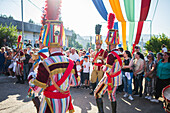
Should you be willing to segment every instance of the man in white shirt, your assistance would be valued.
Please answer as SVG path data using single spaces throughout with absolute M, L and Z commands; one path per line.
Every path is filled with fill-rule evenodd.
M 162 53 L 168 52 L 167 51 L 167 49 L 164 43 L 162 46 Z
M 75 48 L 72 48 L 71 51 L 71 53 L 69 57 L 70 58 L 74 61 L 75 61 L 76 63 L 77 59 L 79 59 L 79 55 L 76 53 Z

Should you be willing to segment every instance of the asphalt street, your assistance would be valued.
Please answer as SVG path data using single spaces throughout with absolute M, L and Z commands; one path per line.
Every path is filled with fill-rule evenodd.
M 30 98 L 27 97 L 28 87 L 28 83 L 22 84 L 15 84 L 16 79 L 10 78 L 9 78 L 6 76 L 0 75 L 0 113 L 36 113 L 36 110 Z M 165 113 L 163 107 L 162 102 L 157 103 L 153 103 L 148 100 L 145 99 L 140 97 L 134 97 L 134 101 L 131 101 L 126 98 L 123 98 L 123 93 L 118 93 L 117 96 L 117 113 Z M 71 92 L 73 104 L 75 109 L 75 113 L 98 113 L 97 107 L 96 105 L 94 96 L 89 95 L 90 91 L 90 89 L 85 89 L 81 88 L 77 89 L 75 88 L 71 88 Z M 103 98 L 104 103 L 104 107 L 105 113 L 111 113 L 111 106 L 106 93 Z

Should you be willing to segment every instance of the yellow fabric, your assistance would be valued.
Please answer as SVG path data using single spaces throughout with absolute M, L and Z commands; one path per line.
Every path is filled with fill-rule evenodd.
M 39 81 L 35 79 L 36 80 L 32 80 L 31 83 L 33 83 L 35 85 L 44 89 L 46 88 L 46 84 Z
M 118 20 L 119 21 L 121 22 L 125 22 L 121 9 L 120 5 L 119 0 L 109 0 L 111 6 L 114 13 L 115 13 L 116 17 Z
M 117 20 L 121 22 L 122 26 L 122 34 L 123 48 L 124 49 L 126 50 L 126 22 L 123 16 L 121 9 L 119 0 L 109 0 L 111 6 L 114 13 L 115 13 Z
M 92 83 L 96 83 L 98 77 L 98 81 L 99 81 L 103 78 L 103 74 L 104 74 L 102 70 L 98 71 L 97 70 L 93 70 L 91 74 L 91 81 Z
M 122 35 L 123 47 L 124 50 L 127 50 L 126 41 L 126 22 L 121 22 L 122 26 Z
M 112 68 L 112 65 L 106 64 L 106 67 L 111 68 Z
M 59 63 L 53 63 L 47 66 L 48 67 L 49 67 L 55 64 L 67 63 L 70 63 L 68 62 L 61 62 Z
M 77 78 L 78 84 L 80 81 L 80 76 L 78 76 Z
M 66 38 L 64 28 L 63 26 L 63 37 L 62 35 L 63 39 L 63 46 L 67 45 L 65 43 Z
M 63 73 L 65 72 L 67 68 L 59 68 L 55 69 L 50 72 L 52 76 L 56 74 Z M 71 73 L 75 74 L 75 70 L 73 69 L 72 68 Z

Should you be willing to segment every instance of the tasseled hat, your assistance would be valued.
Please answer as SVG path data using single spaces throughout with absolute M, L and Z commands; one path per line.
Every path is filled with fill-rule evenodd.
M 22 41 L 22 37 L 23 36 L 19 35 L 17 41 L 17 48 L 22 49 L 23 44 Z
M 61 0 L 46 0 L 45 3 L 46 1 L 45 10 L 45 15 L 46 15 L 45 17 L 46 21 L 45 19 L 45 24 L 43 29 L 42 38 L 42 42 L 45 46 L 52 47 L 62 47 L 63 43 L 62 39 L 63 33 L 63 22 L 61 21 L 59 21 L 60 10 L 61 4 Z
M 119 43 L 118 30 L 112 29 L 114 25 L 115 15 L 116 14 L 110 13 L 108 19 L 108 26 L 107 27 L 109 31 L 108 30 L 107 36 L 105 41 L 107 45 L 118 45 Z
M 97 44 L 102 44 L 102 35 L 100 35 L 100 33 L 102 25 L 98 24 L 95 26 L 95 35 L 96 33 L 95 42 Z

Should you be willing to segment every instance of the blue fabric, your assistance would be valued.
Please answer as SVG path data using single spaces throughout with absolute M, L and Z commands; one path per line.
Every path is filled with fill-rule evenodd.
M 107 21 L 107 17 L 108 13 L 104 5 L 102 0 L 92 0 L 95 6 L 99 13 L 103 18 L 103 19 Z
M 124 85 L 124 88 L 125 92 L 126 92 L 131 95 L 132 93 L 132 84 L 133 72 L 130 72 L 131 79 L 129 81 L 125 75 L 125 72 L 123 70 L 122 72 Z
M 118 31 L 118 22 L 114 22 L 114 29 L 117 29 Z

